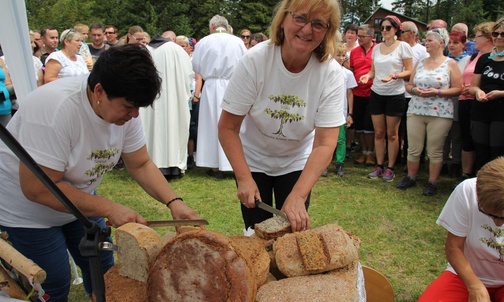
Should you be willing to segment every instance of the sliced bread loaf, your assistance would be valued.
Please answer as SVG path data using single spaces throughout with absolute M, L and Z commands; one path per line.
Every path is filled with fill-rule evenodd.
M 256 235 L 261 238 L 266 240 L 275 239 L 284 235 L 284 234 L 291 233 L 291 226 L 289 221 L 284 218 L 280 216 L 277 216 L 270 218 L 259 223 L 254 225 L 254 230 Z
M 259 287 L 266 283 L 268 277 L 270 265 L 270 258 L 266 249 L 265 242 L 268 242 L 256 237 L 237 236 L 235 237 L 231 237 L 231 239 L 241 251 L 243 255 L 251 260 L 252 266 L 256 280 L 257 287 Z
M 329 271 L 343 267 L 354 261 L 359 259 L 359 254 L 360 240 L 355 236 L 352 237 L 337 224 L 332 224 L 293 234 L 287 234 L 277 239 L 274 245 L 274 250 L 276 263 L 280 271 L 288 277 L 300 276 L 320 273 Z M 310 245 L 303 242 L 301 250 L 298 244 L 298 238 L 305 238 L 308 243 L 310 241 L 315 242 L 318 237 L 321 243 Z M 312 233 L 318 235 L 309 237 L 305 233 Z M 329 262 L 327 262 L 327 255 L 329 255 Z M 308 260 L 309 264 L 305 266 Z M 327 248 L 327 252 L 323 250 Z
M 149 270 L 153 263 L 158 253 L 161 249 L 164 243 L 158 233 L 152 229 L 144 225 L 136 223 L 127 223 L 117 229 L 115 235 L 117 245 L 121 248 L 117 255 L 120 266 L 120 275 L 126 277 L 145 283 L 147 282 L 148 274 Z
M 121 265 L 117 264 L 110 268 L 104 276 L 105 285 L 106 301 L 109 302 L 147 302 L 147 287 L 146 283 L 126 277 L 120 275 L 120 266 Z

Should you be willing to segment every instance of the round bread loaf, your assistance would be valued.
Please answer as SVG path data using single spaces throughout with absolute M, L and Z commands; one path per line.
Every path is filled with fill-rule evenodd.
M 107 302 L 141 302 L 147 300 L 147 286 L 145 283 L 126 277 L 121 276 L 119 272 L 120 268 L 119 263 L 110 268 L 104 276 L 105 286 L 105 296 Z
M 209 302 L 250 302 L 254 301 L 257 288 L 251 263 L 227 236 L 208 230 L 198 230 L 180 234 L 165 245 L 158 255 L 149 273 L 148 282 L 148 301 L 190 302 L 194 301 Z

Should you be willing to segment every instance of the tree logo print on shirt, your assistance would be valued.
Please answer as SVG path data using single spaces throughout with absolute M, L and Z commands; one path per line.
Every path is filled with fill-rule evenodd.
M 119 150 L 116 148 L 108 148 L 108 149 L 92 151 L 90 155 L 87 158 L 87 160 L 94 161 L 95 163 L 94 167 L 85 171 L 86 175 L 91 177 L 95 176 L 95 179 L 92 179 L 90 183 L 95 182 L 97 177 L 101 176 L 107 172 L 112 170 L 116 164 L 116 162 L 108 162 L 110 159 L 119 153 Z
M 490 226 L 486 224 L 481 227 L 486 230 L 487 230 L 493 234 L 493 237 L 487 238 L 480 238 L 480 241 L 490 247 L 497 250 L 499 253 L 499 257 L 498 261 L 503 262 L 504 262 L 504 229 L 495 228 L 494 230 L 491 226 Z
M 281 95 L 277 96 L 271 95 L 270 94 L 269 99 L 275 103 L 281 103 L 281 108 L 280 110 L 268 108 L 265 109 L 265 113 L 271 116 L 271 118 L 280 120 L 280 126 L 277 132 L 272 134 L 280 135 L 284 137 L 283 128 L 286 123 L 298 122 L 303 120 L 306 118 L 298 113 L 292 113 L 288 111 L 294 107 L 306 107 L 306 102 L 302 100 L 297 96 L 287 95 Z

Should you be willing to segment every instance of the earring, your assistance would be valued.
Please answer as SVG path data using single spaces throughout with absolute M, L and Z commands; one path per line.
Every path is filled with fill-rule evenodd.
M 97 100 L 97 104 L 99 107 L 100 103 L 100 100 Z

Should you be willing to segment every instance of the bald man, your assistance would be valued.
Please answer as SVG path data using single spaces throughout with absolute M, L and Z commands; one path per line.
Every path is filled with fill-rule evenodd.
M 465 49 L 466 54 L 470 56 L 474 53 L 476 53 L 478 52 L 475 48 L 475 43 L 471 40 L 469 39 L 468 34 L 468 27 L 466 24 L 462 23 L 458 23 L 452 26 L 452 31 L 454 31 L 463 32 L 465 35 L 467 39 L 466 45 L 464 51 Z

